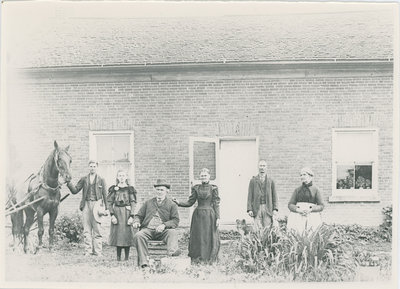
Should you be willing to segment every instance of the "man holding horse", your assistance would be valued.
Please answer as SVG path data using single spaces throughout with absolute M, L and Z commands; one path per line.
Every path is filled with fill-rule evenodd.
M 80 204 L 80 209 L 83 213 L 84 240 L 85 246 L 85 256 L 92 254 L 98 256 L 102 256 L 102 236 L 100 232 L 100 224 L 94 219 L 93 209 L 97 201 L 102 200 L 102 201 L 107 211 L 106 192 L 106 185 L 105 181 L 97 172 L 98 162 L 91 160 L 89 163 L 89 174 L 81 178 L 75 186 L 70 182 L 66 183 L 72 194 L 76 194 L 82 190 L 82 198 Z

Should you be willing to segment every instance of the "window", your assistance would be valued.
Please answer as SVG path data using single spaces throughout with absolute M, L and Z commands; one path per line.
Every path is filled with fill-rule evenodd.
M 98 174 L 105 178 L 107 186 L 115 185 L 116 173 L 120 168 L 128 172 L 128 180 L 131 185 L 134 181 L 133 162 L 133 132 L 112 132 L 90 132 L 90 158 L 97 160 L 99 164 L 98 169 Z
M 210 183 L 217 183 L 217 139 L 212 138 L 200 137 L 194 137 L 190 139 L 189 149 L 190 171 L 190 180 L 192 184 L 196 184 L 201 182 L 199 176 L 200 172 L 202 168 L 208 168 L 210 171 Z
M 333 129 L 333 136 L 332 150 L 333 160 L 333 170 L 332 183 L 333 183 L 332 196 L 328 199 L 331 201 L 379 201 L 378 194 L 377 174 L 378 152 L 378 133 L 377 129 Z

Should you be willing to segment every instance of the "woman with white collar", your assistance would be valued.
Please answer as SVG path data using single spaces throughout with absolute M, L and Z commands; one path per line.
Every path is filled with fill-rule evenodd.
M 290 199 L 288 205 L 290 212 L 288 219 L 287 227 L 288 231 L 293 230 L 300 234 L 312 232 L 316 230 L 322 223 L 320 213 L 324 208 L 324 204 L 322 200 L 322 196 L 318 188 L 313 183 L 314 172 L 308 167 L 301 168 L 300 177 L 303 184 L 295 190 Z
M 108 206 L 111 216 L 111 223 L 109 239 L 109 246 L 116 246 L 117 250 L 117 260 L 121 261 L 121 252 L 123 248 L 125 252 L 125 260 L 128 260 L 129 256 L 130 247 L 134 245 L 133 238 L 136 230 L 132 227 L 136 202 L 136 197 L 137 193 L 134 187 L 129 185 L 127 178 L 127 173 L 123 170 L 118 170 L 116 180 L 116 185 L 114 185 L 109 188 L 108 201 Z

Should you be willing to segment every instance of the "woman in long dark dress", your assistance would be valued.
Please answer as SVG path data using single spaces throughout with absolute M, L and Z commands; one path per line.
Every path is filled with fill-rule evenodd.
M 116 185 L 111 186 L 109 189 L 109 193 L 107 198 L 108 206 L 111 216 L 111 223 L 109 239 L 109 246 L 117 246 L 117 260 L 120 261 L 122 248 L 124 248 L 125 254 L 125 260 L 128 260 L 129 256 L 130 247 L 134 245 L 133 241 L 134 233 L 133 223 L 134 211 L 136 203 L 136 191 L 133 186 L 129 186 L 127 179 L 127 174 L 125 171 L 119 170 L 117 174 Z
M 192 263 L 211 263 L 217 260 L 220 245 L 220 241 L 218 228 L 220 215 L 219 212 L 219 208 L 220 200 L 218 192 L 218 187 L 209 183 L 210 177 L 209 169 L 203 168 L 200 174 L 201 183 L 192 187 L 191 194 L 187 202 L 180 202 L 173 197 L 173 201 L 180 207 L 191 207 L 197 200 L 198 204 L 197 208 L 193 212 L 190 230 L 189 253 Z

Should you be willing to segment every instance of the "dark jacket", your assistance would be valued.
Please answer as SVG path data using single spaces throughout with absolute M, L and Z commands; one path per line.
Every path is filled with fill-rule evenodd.
M 278 210 L 278 199 L 277 194 L 275 189 L 275 185 L 273 180 L 266 176 L 265 178 L 264 185 L 261 181 L 258 176 L 254 176 L 250 181 L 248 191 L 247 212 L 253 211 L 254 216 L 257 216 L 258 211 L 259 211 L 261 195 L 263 193 L 262 188 L 263 185 L 266 192 L 266 203 L 267 211 L 268 215 L 273 216 L 273 210 Z
M 168 198 L 164 199 L 160 206 L 157 206 L 157 202 L 156 197 L 148 200 L 144 203 L 135 216 L 135 221 L 137 221 L 141 224 L 141 228 L 146 228 L 150 222 L 157 210 L 163 223 L 167 229 L 172 229 L 177 228 L 179 224 L 179 220 L 178 207 L 173 201 Z
M 86 197 L 88 193 L 90 185 L 89 175 L 82 177 L 75 186 L 71 183 L 67 183 L 67 185 L 72 194 L 76 194 L 80 191 L 83 190 L 82 197 L 80 205 L 80 210 L 82 211 L 83 210 L 85 205 Z M 96 196 L 97 200 L 102 199 L 104 203 L 106 211 L 108 208 L 106 194 L 106 184 L 104 179 L 98 175 L 96 177 L 95 184 L 95 188 Z
M 123 188 L 118 187 L 118 190 L 114 189 L 118 186 L 114 185 L 109 188 L 109 192 L 107 198 L 108 207 L 111 216 L 114 215 L 114 206 L 120 207 L 124 206 L 125 207 L 130 206 L 129 215 L 133 217 L 134 217 L 134 212 L 136 204 L 136 197 L 137 193 L 134 187 L 132 186 L 123 187 Z
M 199 191 L 202 186 L 211 187 L 211 189 L 210 204 L 213 209 L 214 210 L 216 219 L 220 219 L 220 199 L 218 191 L 218 187 L 216 185 L 208 184 L 198 184 L 194 186 L 193 185 L 188 201 L 184 202 L 179 202 L 178 206 L 181 207 L 191 207 L 198 199 L 199 195 Z M 202 200 L 198 202 L 199 206 L 203 206 L 208 203 L 203 197 Z
M 295 190 L 292 195 L 290 201 L 289 199 L 288 207 L 290 211 L 295 212 L 297 208 L 296 204 L 299 202 L 306 202 L 315 204 L 312 209 L 312 212 L 320 212 L 324 209 L 324 205 L 322 199 L 322 197 L 317 187 L 313 185 L 309 186 L 303 185 L 295 189 Z

